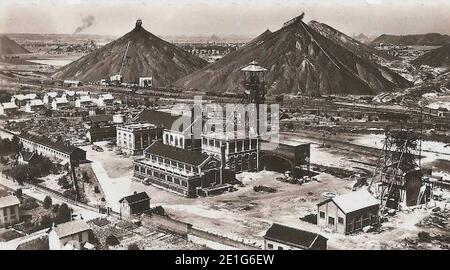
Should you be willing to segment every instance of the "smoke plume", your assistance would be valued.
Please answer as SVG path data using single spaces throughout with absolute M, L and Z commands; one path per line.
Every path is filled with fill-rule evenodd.
M 78 26 L 74 32 L 74 34 L 76 34 L 93 25 L 95 20 L 95 17 L 93 15 L 89 15 L 89 16 L 83 18 L 82 21 L 82 25 Z

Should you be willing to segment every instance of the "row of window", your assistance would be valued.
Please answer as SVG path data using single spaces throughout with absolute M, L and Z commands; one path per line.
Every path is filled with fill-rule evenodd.
M 150 159 L 153 162 L 160 164 L 164 164 L 171 167 L 176 168 L 187 171 L 187 172 L 200 173 L 200 169 L 191 165 L 180 162 L 173 160 L 154 155 L 147 153 L 145 153 L 146 158 Z
M 202 141 L 202 145 L 211 147 L 220 148 L 221 146 L 225 146 L 229 151 L 229 153 L 241 152 L 242 151 L 255 150 L 257 147 L 257 140 L 255 139 L 251 139 L 228 142 L 226 143 L 222 141 L 214 139 L 203 138 Z
M 328 217 L 328 224 L 331 225 L 335 225 L 335 218 L 333 217 Z M 321 211 L 320 210 L 319 215 L 320 219 L 325 219 L 325 212 Z M 338 217 L 338 223 L 340 224 L 344 224 L 344 218 L 340 217 Z
M 187 187 L 188 185 L 187 181 L 179 179 L 180 178 L 173 177 L 169 175 L 156 171 L 136 165 L 135 166 L 135 171 L 148 175 L 148 176 L 152 176 L 157 179 L 173 183 L 179 185 L 184 186 L 182 187 Z

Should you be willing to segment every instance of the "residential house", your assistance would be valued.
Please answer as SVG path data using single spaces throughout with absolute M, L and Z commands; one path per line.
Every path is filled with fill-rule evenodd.
M 130 218 L 134 215 L 142 214 L 144 212 L 150 210 L 150 198 L 147 194 L 146 192 L 139 192 L 141 193 L 134 192 L 134 194 L 125 197 L 120 200 L 120 214 L 121 218 Z
M 25 111 L 28 113 L 34 113 L 43 111 L 45 108 L 45 106 L 42 100 L 38 99 L 34 99 L 32 100 L 28 100 L 28 101 L 25 107 Z
M 283 225 L 274 223 L 267 231 L 264 237 L 264 249 L 267 250 L 326 250 L 327 248 L 327 238 L 326 238 L 319 234 Z
M 358 231 L 367 226 L 379 224 L 379 201 L 365 189 L 360 190 L 327 199 L 317 204 L 318 209 L 317 220 L 318 226 L 332 231 L 344 234 L 349 234 Z
M 54 100 L 58 97 L 58 93 L 56 92 L 48 92 L 44 94 L 43 100 L 44 104 L 52 104 L 53 100 Z
M 77 243 L 80 247 L 89 241 L 89 236 L 91 232 L 90 228 L 86 222 L 82 220 L 77 220 L 51 226 L 49 234 L 49 246 L 50 250 L 62 250 L 68 244 L 73 246 L 73 242 Z
M 19 151 L 17 159 L 19 165 L 27 165 L 35 163 L 37 161 L 38 157 L 36 152 L 30 152 L 22 150 L 23 151 Z
M 96 101 L 97 105 L 97 106 L 101 107 L 105 107 L 112 106 L 114 102 L 114 98 L 111 94 L 107 93 L 109 94 L 103 94 L 98 97 Z
M 16 196 L 12 195 L 8 195 L 6 196 L 0 197 L 0 228 L 3 227 L 10 226 L 20 222 L 20 210 L 19 208 L 20 202 Z
M 13 102 L 9 102 L 5 103 L 1 103 L 0 106 L 0 115 L 10 116 L 16 114 L 18 110 L 18 109 L 17 105 Z
M 75 103 L 75 107 L 80 108 L 92 108 L 94 106 L 94 102 L 93 101 L 89 95 L 83 95 L 76 99 Z
M 51 102 L 52 110 L 64 110 L 68 108 L 69 106 L 69 101 L 65 98 L 67 97 L 58 97 L 60 98 L 56 98 Z

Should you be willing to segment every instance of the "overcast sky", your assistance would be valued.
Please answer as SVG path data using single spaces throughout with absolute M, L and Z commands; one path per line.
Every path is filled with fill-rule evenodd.
M 158 35 L 203 35 L 208 36 L 214 34 L 221 36 L 235 35 L 253 37 L 268 29 L 273 31 L 279 29 L 284 22 L 304 11 L 306 15 L 304 21 L 315 20 L 326 23 L 350 35 L 362 33 L 369 35 L 378 35 L 383 33 L 396 34 L 413 34 L 431 32 L 450 34 L 450 0 L 287 0 L 131 0 L 20 0 L 0 0 L 0 33 L 72 33 L 83 24 L 83 19 L 91 17 L 91 25 L 80 32 L 89 34 L 122 35 L 132 29 L 137 18 L 141 18 L 146 29 Z

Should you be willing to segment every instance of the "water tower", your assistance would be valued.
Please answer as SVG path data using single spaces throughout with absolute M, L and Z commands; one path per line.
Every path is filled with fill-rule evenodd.
M 259 120 L 259 105 L 265 102 L 265 97 L 266 93 L 265 88 L 266 83 L 265 78 L 266 69 L 258 65 L 258 64 L 254 59 L 249 65 L 241 69 L 244 75 L 243 85 L 246 90 L 246 94 L 248 95 L 248 103 L 254 103 L 256 106 L 256 116 L 257 128 L 256 130 L 258 139 L 260 135 Z

